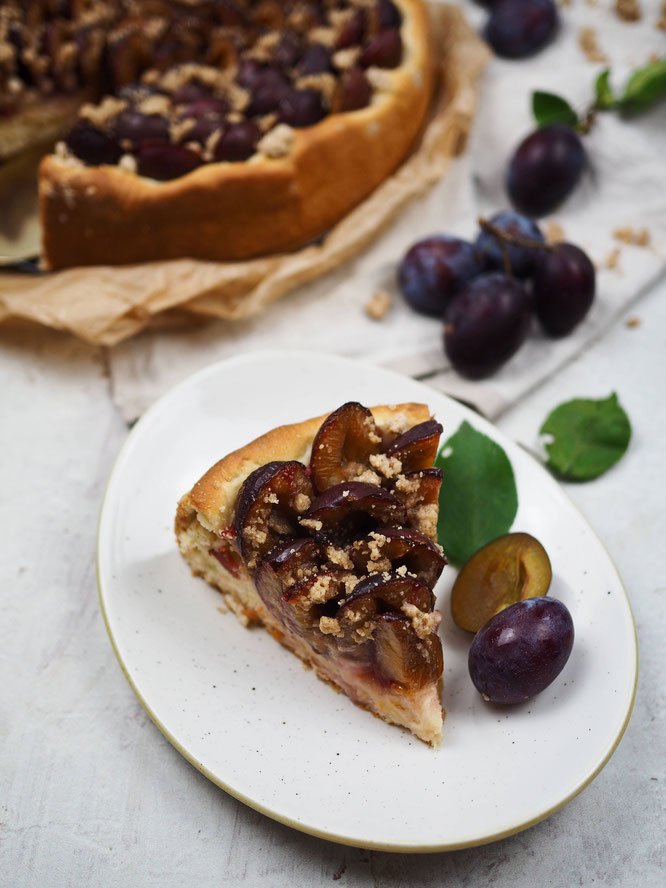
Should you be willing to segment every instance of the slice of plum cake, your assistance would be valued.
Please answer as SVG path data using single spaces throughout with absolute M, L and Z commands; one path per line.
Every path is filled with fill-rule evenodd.
M 175 527 L 180 550 L 195 575 L 201 576 L 222 592 L 227 603 L 244 625 L 258 623 L 315 670 L 317 675 L 384 720 L 405 727 L 427 743 L 439 744 L 443 720 L 441 702 L 442 650 L 437 631 L 441 616 L 435 609 L 433 588 L 447 560 L 435 539 L 441 472 L 433 466 L 442 430 L 425 405 L 413 404 L 368 408 L 350 401 L 329 415 L 272 430 L 214 465 L 179 502 Z

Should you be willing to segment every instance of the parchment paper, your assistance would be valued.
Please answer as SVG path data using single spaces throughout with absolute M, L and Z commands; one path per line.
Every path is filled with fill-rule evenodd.
M 239 321 L 254 316 L 268 305 L 304 283 L 318 278 L 356 256 L 383 231 L 408 203 L 425 192 L 445 174 L 453 157 L 463 151 L 475 110 L 478 82 L 489 53 L 457 7 L 434 5 L 430 7 L 433 41 L 438 53 L 439 87 L 431 116 L 417 148 L 400 168 L 345 218 L 318 244 L 287 255 L 275 255 L 240 263 L 201 262 L 187 259 L 120 267 L 89 267 L 36 275 L 5 273 L 0 276 L 0 323 L 33 322 L 69 332 L 94 344 L 114 345 L 150 326 L 178 326 L 205 316 Z

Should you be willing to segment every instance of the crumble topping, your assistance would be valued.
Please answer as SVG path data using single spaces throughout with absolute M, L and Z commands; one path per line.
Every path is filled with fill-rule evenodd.
M 257 146 L 260 153 L 268 157 L 275 158 L 285 157 L 290 151 L 294 140 L 294 133 L 292 128 L 285 124 L 279 124 L 269 131 L 262 137 Z
M 299 493 L 295 498 L 294 503 L 297 512 L 302 513 L 306 511 L 310 507 L 311 503 L 310 497 L 303 493 Z
M 382 454 L 371 454 L 369 458 L 371 465 L 381 473 L 386 479 L 391 479 L 397 476 L 402 470 L 402 464 L 400 459 Z
M 441 614 L 436 611 L 425 613 L 419 610 L 415 605 L 407 603 L 403 603 L 402 608 L 403 613 L 410 619 L 412 627 L 419 638 L 423 639 L 436 632 L 442 618 Z
M 322 616 L 319 621 L 319 628 L 322 633 L 326 635 L 329 634 L 339 637 L 345 635 L 338 620 L 330 617 Z
M 416 529 L 417 529 L 430 539 L 436 539 L 437 527 L 438 509 L 437 504 L 424 504 L 413 509 L 412 514 L 412 520 Z
M 614 8 L 616 15 L 621 19 L 627 22 L 632 22 L 640 20 L 642 17 L 642 12 L 638 0 L 616 0 Z
M 98 106 L 90 103 L 85 103 L 81 108 L 78 115 L 83 119 L 97 126 L 104 127 L 121 112 L 127 108 L 128 104 L 126 101 L 110 96 L 106 96 Z
M 317 532 L 322 530 L 323 525 L 321 521 L 317 519 L 307 518 L 300 518 L 299 523 L 303 526 L 311 529 Z
M 359 482 L 371 484 L 377 486 L 381 485 L 381 479 L 379 475 L 370 469 L 366 469 L 356 476 L 355 480 L 359 481 Z
M 348 570 L 353 570 L 354 566 L 353 562 L 344 549 L 335 548 L 337 547 L 330 545 L 326 548 L 326 553 L 327 557 L 332 564 L 336 565 Z

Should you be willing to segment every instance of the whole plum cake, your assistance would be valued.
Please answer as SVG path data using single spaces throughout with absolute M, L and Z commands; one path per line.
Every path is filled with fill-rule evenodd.
M 273 430 L 215 464 L 179 503 L 175 525 L 180 550 L 193 572 L 221 590 L 228 604 L 244 625 L 257 622 L 314 669 L 317 675 L 384 720 L 405 727 L 425 742 L 439 743 L 444 715 L 441 706 L 442 647 L 436 630 L 442 617 L 435 609 L 434 586 L 447 560 L 435 539 L 441 471 L 432 467 L 442 429 L 423 404 L 368 408 L 350 401 L 329 415 Z
M 0 141 L 0 157 L 48 133 L 47 121 L 69 128 L 39 171 L 44 264 L 48 267 L 127 263 L 183 257 L 235 261 L 295 248 L 321 236 L 397 167 L 423 127 L 432 92 L 434 74 L 423 0 L 109 0 L 33 0 L 28 4 L 9 1 L 0 8 Z

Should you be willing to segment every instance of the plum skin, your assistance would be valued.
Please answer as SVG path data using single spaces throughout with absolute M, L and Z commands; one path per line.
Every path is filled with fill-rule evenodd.
M 447 356 L 456 371 L 471 379 L 478 379 L 490 375 L 511 358 L 526 339 L 531 324 L 532 306 L 530 297 L 523 285 L 517 280 L 496 272 L 491 272 L 475 278 L 467 286 L 454 296 L 446 310 L 444 322 L 444 345 Z
M 530 134 L 519 144 L 508 165 L 505 184 L 507 192 L 514 207 L 528 215 L 538 217 L 546 215 L 558 206 L 567 198 L 578 182 L 585 166 L 585 152 L 580 138 L 571 128 L 560 124 L 553 124 L 543 127 Z
M 553 598 L 539 597 L 520 601 L 503 610 L 486 623 L 475 636 L 469 653 L 468 664 L 470 676 L 476 688 L 488 702 L 500 704 L 513 704 L 526 701 L 548 687 L 562 671 L 570 655 L 574 641 L 574 627 L 570 613 L 563 603 Z
M 577 246 L 567 243 L 556 244 L 551 251 L 540 251 L 536 261 L 533 285 L 533 296 L 536 315 L 545 332 L 553 338 L 569 334 L 585 317 L 593 304 L 596 286 L 596 275 L 594 267 L 588 256 Z
M 558 12 L 552 0 L 503 0 L 493 4 L 490 17 L 485 32 L 485 37 L 497 55 L 510 59 L 524 58 L 538 52 L 555 36 L 559 23 Z
M 536 222 L 528 216 L 510 210 L 497 213 L 488 220 L 496 227 L 509 234 L 545 244 L 545 238 Z M 505 271 L 503 253 L 498 238 L 488 231 L 482 229 L 477 238 L 475 244 L 476 258 L 480 265 L 488 270 Z M 522 279 L 529 277 L 533 270 L 537 253 L 542 252 L 535 248 L 506 243 L 505 247 L 512 275 Z
M 415 310 L 428 315 L 441 318 L 446 307 L 452 296 L 468 281 L 478 274 L 481 269 L 477 262 L 473 246 L 462 239 L 447 235 L 436 235 L 421 240 L 414 244 L 403 257 L 398 270 L 398 282 L 404 298 Z

